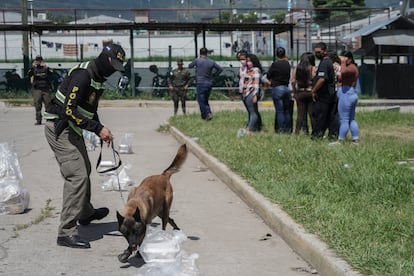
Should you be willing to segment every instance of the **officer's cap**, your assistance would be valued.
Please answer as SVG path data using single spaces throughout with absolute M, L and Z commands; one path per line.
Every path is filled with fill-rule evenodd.
M 102 53 L 107 55 L 107 56 L 111 57 L 111 62 L 114 69 L 118 71 L 124 72 L 125 70 L 123 66 L 124 60 L 125 62 L 125 52 L 121 46 L 117 44 L 110 44 L 106 46 L 105 46 L 102 52 Z

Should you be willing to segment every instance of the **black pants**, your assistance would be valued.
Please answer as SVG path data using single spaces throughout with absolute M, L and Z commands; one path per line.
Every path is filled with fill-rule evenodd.
M 325 132 L 329 125 L 331 116 L 333 115 L 332 109 L 334 108 L 334 102 L 327 102 L 317 101 L 312 103 L 311 113 L 312 127 L 313 127 L 311 136 L 313 137 L 311 138 L 323 138 Z

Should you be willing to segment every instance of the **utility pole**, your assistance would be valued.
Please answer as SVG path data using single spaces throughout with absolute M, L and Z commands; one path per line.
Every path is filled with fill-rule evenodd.
M 22 47 L 23 57 L 23 63 L 24 69 L 23 76 L 26 76 L 28 72 L 30 67 L 29 54 L 28 32 L 24 30 L 22 39 L 23 43 Z M 22 24 L 24 25 L 28 25 L 28 19 L 27 4 L 27 0 L 22 0 L 22 12 L 21 10 L 22 18 Z

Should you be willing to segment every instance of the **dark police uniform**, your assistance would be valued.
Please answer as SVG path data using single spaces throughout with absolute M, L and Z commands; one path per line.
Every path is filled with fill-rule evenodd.
M 82 133 L 83 129 L 93 132 L 99 136 L 104 127 L 101 123 L 97 111 L 99 100 L 104 90 L 104 80 L 116 71 L 123 71 L 122 63 L 124 59 L 125 53 L 119 45 L 113 44 L 106 46 L 98 58 L 92 61 L 83 63 L 71 69 L 61 84 L 51 104 L 47 106 L 44 117 L 48 120 L 45 126 L 45 136 L 54 153 L 64 179 L 63 198 L 63 204 L 58 232 L 58 244 L 71 247 L 88 248 L 89 243 L 78 238 L 72 239 L 78 235 L 77 222 L 87 224 L 94 219 L 99 219 L 107 215 L 107 207 L 104 214 L 99 217 L 95 215 L 98 209 L 94 209 L 90 201 L 91 197 L 91 186 L 90 179 L 91 167 Z

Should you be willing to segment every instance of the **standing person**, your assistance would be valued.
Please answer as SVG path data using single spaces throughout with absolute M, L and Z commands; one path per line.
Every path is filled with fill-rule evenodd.
M 358 96 L 355 89 L 356 85 L 357 85 L 358 75 L 359 74 L 358 69 L 353 58 L 353 54 L 349 51 L 344 51 L 340 54 L 341 66 L 341 72 L 340 79 L 341 85 L 338 90 L 337 97 L 338 95 L 338 110 L 340 123 L 338 140 L 341 144 L 345 141 L 348 131 L 350 131 L 352 136 L 352 142 L 357 143 L 359 142 L 359 128 L 355 118 L 356 107 L 358 102 Z
M 306 134 L 309 134 L 308 116 L 312 102 L 312 97 L 311 93 L 312 87 L 312 80 L 314 77 L 316 69 L 315 62 L 315 56 L 310 52 L 306 52 L 301 55 L 300 61 L 295 69 L 293 70 L 291 82 L 294 96 L 296 100 L 297 106 L 297 116 L 295 129 L 295 133 L 298 134 L 302 131 Z
M 189 71 L 183 68 L 183 60 L 179 59 L 177 62 L 177 68 L 173 70 L 170 78 L 168 79 L 169 87 L 174 105 L 174 115 L 178 114 L 177 113 L 180 100 L 183 114 L 186 114 L 186 100 L 188 87 L 192 79 L 191 74 Z
M 332 60 L 334 71 L 335 78 L 334 82 L 335 92 L 334 103 L 331 108 L 331 112 L 329 113 L 328 132 L 328 138 L 331 140 L 337 140 L 338 138 L 339 126 L 338 107 L 338 103 L 337 92 L 340 85 L 339 77 L 341 73 L 341 61 L 338 55 L 335 51 L 332 51 L 328 53 L 329 58 Z
M 201 118 L 207 121 L 211 120 L 213 117 L 211 109 L 208 101 L 212 89 L 212 85 L 213 77 L 220 74 L 223 69 L 214 61 L 208 57 L 208 49 L 204 47 L 199 50 L 200 56 L 195 59 L 189 64 L 189 68 L 196 68 L 196 78 L 197 100 L 199 106 L 201 114 Z
M 237 53 L 237 57 L 240 62 L 239 75 L 239 90 L 240 96 L 245 107 L 247 111 L 248 111 L 247 107 L 244 100 L 243 99 L 243 93 L 245 77 L 247 72 L 247 53 L 244 51 L 240 51 Z M 248 114 L 247 122 L 249 121 L 250 113 L 249 115 L 249 111 Z M 247 123 L 246 125 L 247 128 Z
M 47 108 L 45 115 L 47 121 L 45 125 L 45 135 L 59 165 L 61 174 L 64 179 L 63 196 L 63 205 L 60 217 L 60 224 L 58 230 L 57 245 L 75 248 L 90 248 L 90 243 L 79 236 L 77 222 L 82 225 L 87 225 L 94 220 L 99 220 L 107 216 L 109 212 L 108 208 L 95 209 L 91 203 L 91 185 L 90 180 L 91 166 L 82 133 L 83 129 L 93 132 L 99 136 L 103 141 L 109 144 L 113 142 L 113 136 L 110 130 L 100 122 L 97 112 L 100 97 L 104 91 L 104 81 L 116 71 L 124 71 L 123 63 L 125 59 L 125 53 L 122 47 L 116 44 L 110 44 L 105 47 L 97 58 L 91 61 L 82 63 L 70 70 L 57 91 L 56 96 Z
M 262 76 L 262 67 L 260 62 L 256 55 L 250 53 L 247 57 L 247 69 L 243 86 L 243 100 L 248 112 L 249 116 L 248 124 L 247 129 L 247 134 L 251 134 L 254 132 L 258 132 L 262 131 L 262 121 L 261 116 L 258 109 L 258 102 L 260 95 L 260 84 Z
M 315 55 L 320 61 L 315 77 L 313 81 L 313 86 L 311 92 L 313 102 L 312 104 L 311 117 L 313 129 L 311 135 L 312 139 L 319 138 L 323 138 L 324 132 L 328 127 L 331 110 L 335 103 L 335 75 L 332 61 L 328 56 L 328 52 L 326 44 L 323 42 L 318 42 L 314 48 Z
M 290 76 L 291 68 L 284 48 L 278 47 L 276 50 L 276 55 L 278 60 L 272 64 L 267 73 L 267 77 L 271 83 L 272 91 L 272 97 L 275 109 L 275 119 L 274 124 L 275 128 L 275 132 L 284 133 L 291 133 L 292 129 L 291 101 L 292 101 L 291 91 L 288 86 L 290 81 Z
M 33 62 L 31 68 L 28 73 L 32 86 L 32 91 L 34 103 L 35 111 L 35 125 L 41 125 L 42 121 L 42 115 L 41 111 L 43 102 L 45 108 L 49 104 L 52 98 L 51 91 L 52 90 L 51 79 L 53 75 L 53 69 L 49 68 L 42 58 L 42 56 L 38 55 Z

